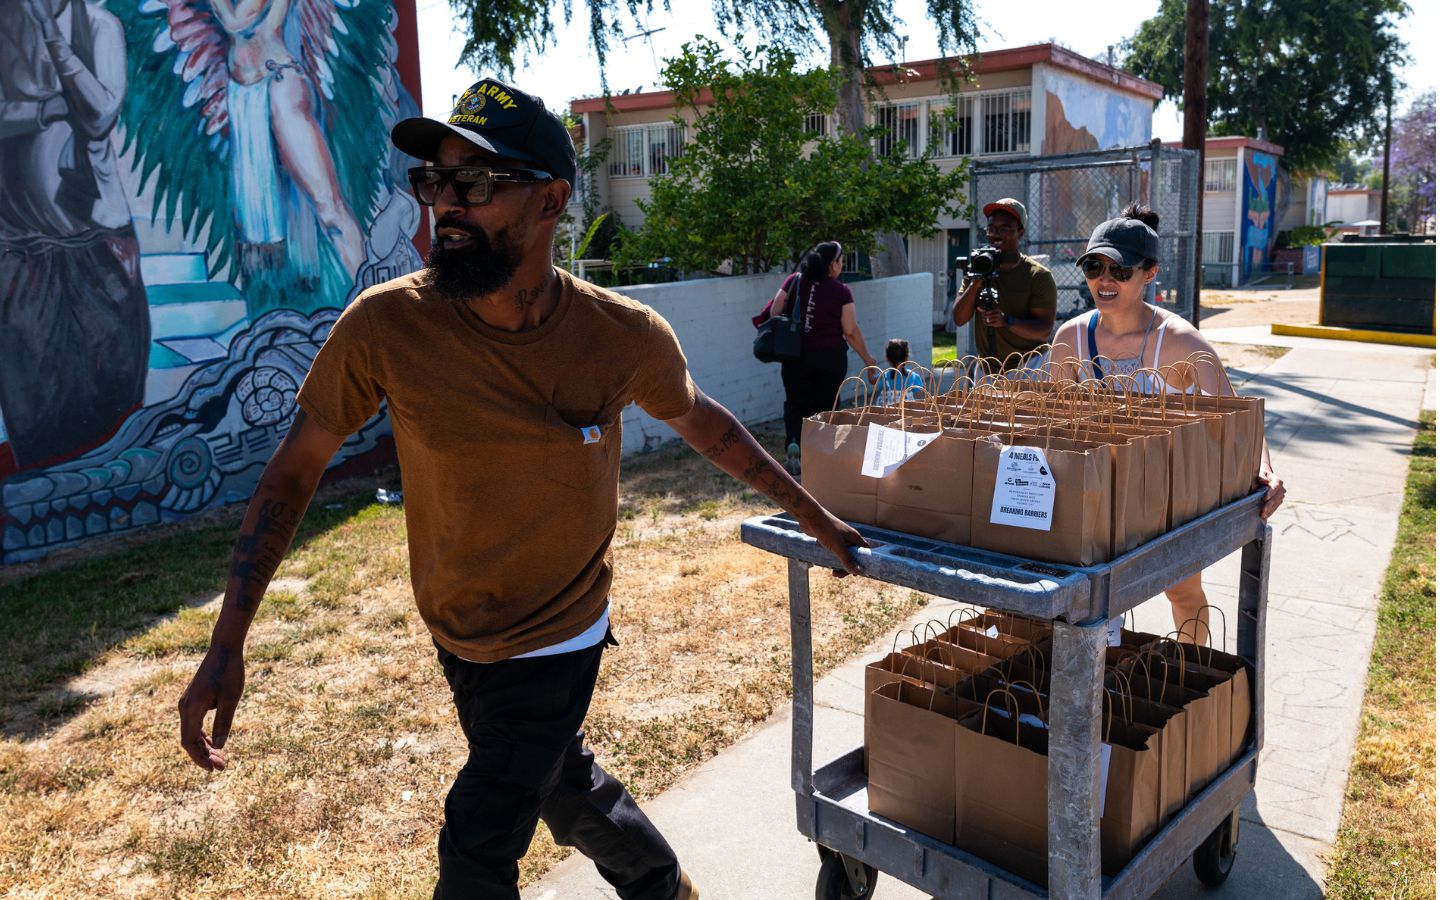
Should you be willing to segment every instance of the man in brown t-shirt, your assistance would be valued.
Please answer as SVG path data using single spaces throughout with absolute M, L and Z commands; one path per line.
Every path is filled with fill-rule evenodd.
M 974 339 L 976 354 L 993 371 L 1021 366 L 1025 356 L 1040 348 L 1050 339 L 1056 318 L 1057 288 L 1049 268 L 1020 253 L 1020 242 L 1025 233 L 1026 209 L 1021 202 L 1011 198 L 1004 198 L 984 207 L 988 244 L 998 251 L 998 265 L 991 279 L 996 289 L 996 304 L 989 309 L 979 302 L 988 280 L 980 277 L 965 277 L 953 307 L 954 322 L 959 328 L 975 317 Z
M 852 572 L 849 547 L 865 545 L 859 534 L 818 506 L 729 413 L 694 386 L 672 329 L 653 309 L 578 280 L 551 265 L 552 234 L 573 188 L 575 152 L 564 126 L 536 97 L 487 79 L 463 93 L 447 123 L 415 118 L 397 124 L 392 140 L 403 151 L 433 164 L 409 170 L 416 199 L 435 210 L 435 240 L 425 269 L 366 291 L 340 315 L 298 394 L 296 420 L 264 472 L 247 512 L 212 645 L 179 704 L 182 746 L 200 767 L 217 770 L 244 680 L 242 648 L 252 617 L 327 464 L 343 441 L 388 403 L 402 473 L 414 594 L 452 690 L 471 753 L 446 799 L 436 897 L 517 898 L 517 866 L 541 816 L 561 844 L 579 846 L 622 897 L 659 899 L 698 896 L 668 845 L 618 782 L 594 764 L 580 731 L 609 633 L 610 547 L 617 515 L 621 410 L 631 402 L 668 424 L 714 464 L 784 506 Z M 204 732 L 205 715 L 215 708 L 212 736 Z

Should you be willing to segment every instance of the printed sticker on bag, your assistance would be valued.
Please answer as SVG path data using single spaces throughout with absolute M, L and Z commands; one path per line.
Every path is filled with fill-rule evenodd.
M 1098 808 L 1099 818 L 1103 816 L 1105 809 L 1112 746 L 1107 743 L 1100 743 L 1100 779 L 1098 797 Z
M 1040 448 L 1025 446 L 1004 446 L 1001 450 L 990 518 L 991 523 L 1046 531 L 1051 529 L 1055 492 L 1055 480 L 1046 461 L 1046 452 Z
M 869 425 L 861 472 L 866 477 L 883 478 L 890 474 L 940 436 L 942 432 L 924 433 L 913 433 L 902 430 L 885 427 L 873 422 Z

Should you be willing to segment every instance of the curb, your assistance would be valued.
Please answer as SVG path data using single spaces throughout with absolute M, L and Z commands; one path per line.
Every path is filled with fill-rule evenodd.
M 1276 324 L 1271 325 L 1271 333 L 1275 335 L 1292 336 L 1389 344 L 1432 349 L 1436 347 L 1435 335 L 1418 334 L 1327 326 L 1315 324 L 1307 325 Z

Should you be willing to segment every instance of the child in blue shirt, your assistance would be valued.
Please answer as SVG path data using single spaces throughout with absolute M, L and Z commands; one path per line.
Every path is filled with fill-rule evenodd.
M 887 342 L 885 350 L 885 357 L 889 367 L 881 377 L 879 404 L 888 406 L 902 402 L 904 392 L 907 400 L 924 398 L 927 394 L 922 378 L 916 371 L 908 371 L 902 368 L 910 356 L 910 343 L 903 339 L 892 339 Z

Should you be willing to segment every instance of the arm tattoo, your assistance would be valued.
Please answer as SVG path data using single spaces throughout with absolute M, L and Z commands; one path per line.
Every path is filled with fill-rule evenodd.
M 739 443 L 742 438 L 741 426 L 737 423 L 730 428 L 716 443 L 704 451 L 704 456 L 711 461 L 715 461 L 733 446 Z
M 784 480 L 773 471 L 767 459 L 757 455 L 746 468 L 742 474 L 742 480 L 763 493 L 777 503 L 784 509 L 795 512 L 802 504 L 802 491 L 794 481 Z
M 301 519 L 300 513 L 284 501 L 275 501 L 263 499 L 253 530 L 241 535 L 237 542 L 233 563 L 233 576 L 240 582 L 237 594 L 237 604 L 243 611 L 254 612 L 281 561 Z
M 212 686 L 219 690 L 222 686 L 222 679 L 232 654 L 230 649 L 224 647 L 219 650 L 215 666 L 209 675 L 209 681 Z

